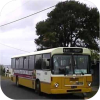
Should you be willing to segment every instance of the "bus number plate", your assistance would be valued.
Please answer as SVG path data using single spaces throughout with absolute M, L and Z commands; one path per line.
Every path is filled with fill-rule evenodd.
M 72 89 L 77 88 L 77 86 L 71 86 Z

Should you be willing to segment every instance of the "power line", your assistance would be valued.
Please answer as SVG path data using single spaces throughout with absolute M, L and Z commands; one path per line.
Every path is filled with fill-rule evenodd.
M 22 18 L 16 20 L 2 25 L 0 27 L 7 26 L 5 25 L 11 24 L 15 22 L 19 21 L 32 16 L 36 14 L 40 13 L 51 8 L 56 7 L 54 6 L 56 5 L 52 6 L 48 8 L 42 10 L 35 13 Z M 13 47 L 7 45 L 2 43 L 0 43 L 0 44 L 14 49 L 26 52 L 30 53 L 29 52 L 24 50 Z
M 25 52 L 28 52 L 29 54 L 29 51 L 27 51 L 17 48 L 11 46 L 5 45 L 7 44 L 0 43 L 1 45 L 6 46 L 10 48 L 12 48 L 18 50 Z
M 56 7 L 54 6 L 56 5 L 52 6 L 48 8 L 42 10 L 35 13 L 22 18 L 16 20 L 2 25 L 0 25 L 0 27 L 7 26 L 5 25 L 11 24 L 15 22 L 19 21 L 32 16 L 42 12 L 51 8 Z

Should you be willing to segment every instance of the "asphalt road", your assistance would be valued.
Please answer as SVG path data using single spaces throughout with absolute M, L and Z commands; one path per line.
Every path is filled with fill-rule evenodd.
M 1 88 L 4 94 L 7 96 L 12 99 L 50 99 L 48 100 L 53 99 L 84 99 L 83 95 L 81 94 L 77 94 L 73 95 L 75 94 L 71 94 L 57 95 L 48 95 L 43 93 L 43 95 L 41 96 L 37 95 L 34 91 L 33 89 L 27 88 L 23 86 L 18 87 L 14 84 L 16 83 L 14 83 L 9 80 L 2 79 L 1 82 Z

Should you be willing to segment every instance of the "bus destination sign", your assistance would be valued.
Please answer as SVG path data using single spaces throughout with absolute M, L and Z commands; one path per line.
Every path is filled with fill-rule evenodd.
M 63 48 L 63 52 L 66 53 L 82 53 L 83 51 L 83 49 L 81 48 Z

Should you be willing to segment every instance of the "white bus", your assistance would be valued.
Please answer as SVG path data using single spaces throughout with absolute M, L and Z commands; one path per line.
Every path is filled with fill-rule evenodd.
M 34 89 L 39 94 L 42 92 L 49 94 L 57 94 L 76 93 L 92 92 L 91 86 L 92 80 L 92 76 L 90 72 L 90 60 L 91 52 L 90 50 L 86 48 L 76 47 L 59 47 L 57 48 L 49 49 L 35 52 L 23 55 L 16 56 L 11 58 L 11 66 L 13 70 L 13 74 L 12 75 L 11 80 L 17 84 L 15 85 L 21 85 Z

